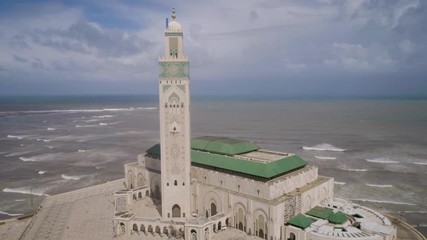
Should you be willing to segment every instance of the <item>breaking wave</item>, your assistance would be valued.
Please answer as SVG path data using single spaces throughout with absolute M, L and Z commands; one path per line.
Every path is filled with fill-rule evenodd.
M 340 168 L 340 169 L 345 171 L 360 172 L 365 172 L 369 170 L 367 169 L 360 169 L 346 168 Z
M 315 158 L 323 160 L 336 160 L 336 157 L 332 157 L 322 156 L 315 156 Z
M 341 185 L 345 185 L 347 183 L 343 182 L 339 182 L 335 181 L 334 184 Z
M 416 206 L 416 204 L 404 202 L 390 201 L 386 201 L 370 199 L 351 199 L 354 201 L 368 202 L 377 203 L 381 203 L 390 204 L 401 205 Z
M 367 186 L 373 187 L 386 188 L 390 188 L 394 186 L 392 185 L 385 185 L 371 184 L 364 184 Z
M 333 145 L 327 143 L 323 143 L 310 147 L 305 146 L 301 147 L 305 150 L 316 151 L 326 151 L 343 152 L 347 150 L 348 149 L 345 149 L 339 148 Z
M 6 188 L 1 191 L 9 193 L 30 194 L 31 195 L 42 196 L 47 195 L 44 191 L 40 190 L 32 190 L 28 188 Z
M 61 176 L 63 179 L 70 180 L 80 180 L 82 176 L 75 176 L 62 174 Z
M 378 163 L 386 163 L 384 164 L 391 163 L 399 163 L 399 161 L 396 161 L 388 159 L 389 158 L 385 158 L 379 157 L 381 158 L 365 159 L 365 160 L 369 162 Z
M 38 174 L 42 175 L 48 171 L 45 170 L 41 170 L 37 172 L 39 173 Z
M 100 125 L 75 125 L 76 128 L 80 128 L 91 127 L 95 127 Z
M 47 128 L 48 131 L 52 131 L 56 130 L 56 128 Z
M 80 150 L 80 148 L 77 152 L 82 153 L 87 151 L 85 150 Z
M 412 164 L 419 165 L 427 165 L 427 162 L 415 162 Z
M 18 111 L 8 111 L 0 112 L 0 114 L 39 114 L 60 113 L 87 113 L 108 112 L 119 112 L 128 111 L 149 110 L 154 110 L 158 108 L 156 107 L 130 107 L 126 108 L 112 108 L 92 109 L 64 109 L 44 110 L 38 110 Z
M 19 213 L 15 214 L 2 211 L 0 211 L 0 214 L 6 215 L 14 217 L 15 216 L 19 216 L 24 215 Z
M 15 139 L 19 139 L 20 140 L 24 139 L 28 137 L 30 137 L 30 135 L 7 135 L 7 138 Z
M 20 160 L 26 162 L 32 162 L 36 161 L 36 159 L 32 157 L 19 157 Z
M 102 115 L 100 116 L 94 116 L 94 118 L 100 118 L 100 119 L 107 118 L 111 118 L 115 116 L 113 115 Z M 92 119 L 94 120 L 96 119 Z

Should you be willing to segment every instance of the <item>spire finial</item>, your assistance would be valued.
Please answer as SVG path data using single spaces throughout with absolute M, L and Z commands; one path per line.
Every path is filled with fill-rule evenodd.
M 175 20 L 176 18 L 176 13 L 175 8 L 173 8 L 172 13 L 172 20 Z

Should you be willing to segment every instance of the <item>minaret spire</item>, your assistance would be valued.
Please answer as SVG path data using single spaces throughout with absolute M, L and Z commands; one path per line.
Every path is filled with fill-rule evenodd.
M 172 16 L 171 17 L 174 22 L 176 18 L 176 12 L 174 7 L 172 11 Z

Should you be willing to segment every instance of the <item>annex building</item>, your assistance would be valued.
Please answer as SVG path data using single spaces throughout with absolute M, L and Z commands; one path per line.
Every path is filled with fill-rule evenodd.
M 174 10 L 171 22 L 167 23 L 165 33 L 165 55 L 159 59 L 160 74 L 159 81 L 160 144 L 155 145 L 139 155 L 136 162 L 125 165 L 125 188 L 115 193 L 114 198 L 115 204 L 114 231 L 122 239 L 136 235 L 143 239 L 147 235 L 182 238 L 189 240 L 209 240 L 219 231 L 229 228 L 235 228 L 262 239 L 281 240 L 356 239 L 371 240 L 392 240 L 396 238 L 396 229 L 386 217 L 375 211 L 340 199 L 334 199 L 334 178 L 319 176 L 317 167 L 309 164 L 297 155 L 264 149 L 250 141 L 216 136 L 205 136 L 191 139 L 190 110 L 190 67 L 188 58 L 184 55 L 182 26 L 176 21 L 176 15 Z

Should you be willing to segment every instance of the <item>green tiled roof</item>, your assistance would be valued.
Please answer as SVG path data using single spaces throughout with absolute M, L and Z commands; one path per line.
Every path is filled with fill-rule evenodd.
M 306 214 L 312 216 L 322 219 L 326 219 L 330 216 L 333 215 L 333 210 L 329 208 L 317 206 L 307 212 Z
M 295 169 L 306 165 L 308 163 L 299 157 L 295 155 L 267 163 L 263 163 L 251 161 L 240 159 L 233 157 L 224 155 L 214 154 L 207 152 L 192 150 L 191 155 L 192 163 L 196 163 L 213 167 L 232 171 L 246 174 L 264 178 L 271 178 L 275 176 Z
M 191 152 L 191 158 L 192 164 L 197 164 L 219 169 L 240 173 L 262 178 L 269 179 L 276 176 L 305 166 L 308 163 L 296 155 L 289 156 L 277 160 L 265 163 L 246 160 L 224 154 L 214 153 L 192 149 Z M 149 154 L 160 156 L 160 144 L 157 144 L 145 151 Z M 202 143 L 196 139 L 196 143 L 192 144 L 192 146 Z
M 310 225 L 315 221 L 310 218 L 302 214 L 299 214 L 289 220 L 288 223 L 289 224 L 296 227 L 303 229 L 304 229 L 310 226 Z
M 237 139 L 233 139 L 224 137 L 219 137 L 206 136 L 192 139 L 191 144 L 191 148 L 198 150 L 227 155 L 235 155 L 253 151 L 254 151 L 260 148 L 257 145 L 250 141 L 241 140 Z
M 343 213 L 340 211 L 338 212 L 337 212 L 328 217 L 328 221 L 331 223 L 336 224 L 342 224 L 348 220 L 347 216 Z

